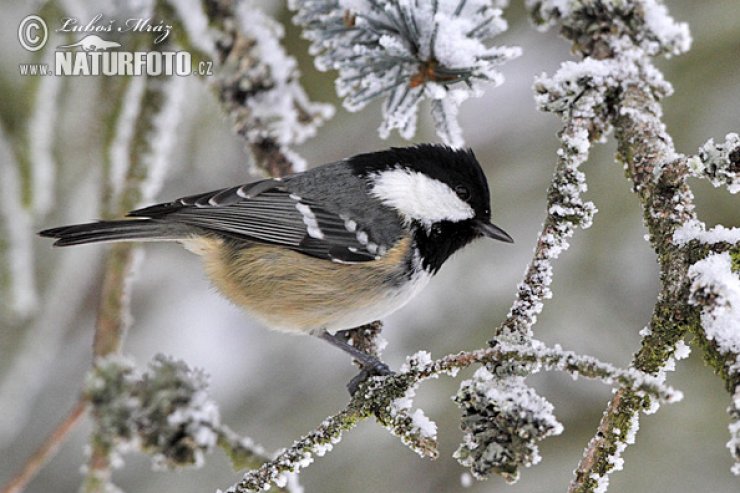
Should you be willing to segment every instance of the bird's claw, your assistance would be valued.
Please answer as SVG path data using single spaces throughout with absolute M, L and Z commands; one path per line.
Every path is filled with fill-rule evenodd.
M 348 390 L 351 396 L 354 396 L 360 385 L 372 376 L 386 376 L 394 374 L 386 364 L 378 360 L 371 364 L 364 366 L 361 370 L 347 385 Z

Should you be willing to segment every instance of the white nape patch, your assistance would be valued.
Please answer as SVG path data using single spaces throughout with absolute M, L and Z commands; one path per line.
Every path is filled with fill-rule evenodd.
M 295 206 L 297 210 L 301 213 L 303 217 L 303 221 L 307 229 L 307 233 L 312 237 L 318 239 L 323 239 L 324 235 L 318 225 L 315 215 L 309 206 L 298 201 Z
M 369 176 L 373 182 L 372 193 L 385 204 L 398 210 L 408 220 L 417 220 L 427 227 L 436 222 L 446 220 L 455 222 L 473 218 L 475 213 L 471 206 L 457 196 L 454 190 L 442 182 L 410 169 L 398 167 L 392 170 L 376 173 Z

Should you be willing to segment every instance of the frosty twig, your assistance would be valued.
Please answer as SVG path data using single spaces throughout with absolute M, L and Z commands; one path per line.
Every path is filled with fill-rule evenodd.
M 624 164 L 629 178 L 642 206 L 651 244 L 658 255 L 661 269 L 662 288 L 649 326 L 643 332 L 642 349 L 634 356 L 634 368 L 660 375 L 672 361 L 679 341 L 689 328 L 696 332 L 699 325 L 698 313 L 689 303 L 689 269 L 694 255 L 690 248 L 676 249 L 674 241 L 687 244 L 688 228 L 701 232 L 694 210 L 692 193 L 686 182 L 691 167 L 694 175 L 703 175 L 717 183 L 724 181 L 731 190 L 734 182 L 733 160 L 730 156 L 736 146 L 731 135 L 725 144 L 716 147 L 711 141 L 701 151 L 699 157 L 689 160 L 677 154 L 661 120 L 660 99 L 670 94 L 672 89 L 652 63 L 651 58 L 658 55 L 676 55 L 688 50 L 691 40 L 686 25 L 673 21 L 664 5 L 658 0 L 615 2 L 596 0 L 572 3 L 534 0 L 528 2 L 534 21 L 541 26 L 557 25 L 562 35 L 573 41 L 573 49 L 582 56 L 582 61 L 564 63 L 551 85 L 562 93 L 578 93 L 578 86 L 589 85 L 605 96 L 599 100 L 593 118 L 601 116 L 609 128 L 613 125 L 618 145 L 618 157 Z M 598 434 L 590 441 L 569 491 L 605 490 L 608 484 L 608 473 L 621 467 L 620 454 L 634 438 L 637 427 L 637 412 L 642 409 L 656 410 L 648 401 L 623 387 L 615 394 L 601 422 Z M 609 29 L 601 29 L 608 21 Z
M 257 469 L 247 473 L 241 481 L 226 491 L 234 493 L 244 493 L 264 490 L 270 485 L 284 485 L 286 474 L 298 472 L 312 463 L 316 456 L 322 456 L 341 440 L 343 434 L 356 426 L 360 421 L 373 417 L 420 455 L 432 458 L 436 456 L 436 426 L 417 410 L 409 414 L 415 389 L 422 381 L 442 375 L 455 375 L 459 369 L 475 364 L 500 364 L 504 362 L 526 363 L 548 371 L 563 371 L 586 378 L 597 379 L 609 384 L 618 383 L 642 395 L 648 395 L 662 402 L 673 402 L 681 399 L 681 393 L 667 386 L 658 379 L 635 370 L 623 370 L 589 357 L 583 357 L 557 347 L 547 348 L 535 342 L 532 347 L 501 344 L 495 347 L 453 354 L 434 360 L 424 351 L 408 357 L 398 374 L 386 377 L 375 377 L 361 386 L 345 409 L 326 419 L 315 429 L 294 442 L 291 446 Z M 475 401 L 487 406 L 491 405 L 490 397 Z M 464 454 L 459 457 L 464 461 L 470 455 Z M 465 405 L 473 405 L 471 401 L 466 397 Z M 476 377 L 480 379 L 485 377 L 481 374 Z M 471 385 L 469 380 L 464 386 Z

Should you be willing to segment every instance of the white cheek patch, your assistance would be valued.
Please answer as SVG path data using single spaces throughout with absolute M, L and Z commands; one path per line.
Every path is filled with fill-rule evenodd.
M 446 220 L 455 222 L 473 218 L 475 213 L 471 206 L 457 196 L 454 190 L 442 182 L 415 171 L 401 168 L 390 170 L 370 175 L 373 182 L 372 193 L 385 204 L 396 209 L 409 220 L 416 220 L 427 226 L 440 221 Z

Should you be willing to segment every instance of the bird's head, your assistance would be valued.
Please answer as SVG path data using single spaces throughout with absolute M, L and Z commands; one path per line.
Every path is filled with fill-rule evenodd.
M 514 242 L 509 235 L 490 221 L 490 194 L 486 178 L 472 150 L 455 149 L 442 145 L 424 144 L 406 148 L 394 148 L 384 151 L 358 155 L 349 160 L 356 173 L 367 178 L 370 192 L 385 205 L 396 210 L 403 221 L 412 228 L 424 267 L 431 272 L 436 272 L 450 255 L 476 238 L 485 237 L 507 242 Z

